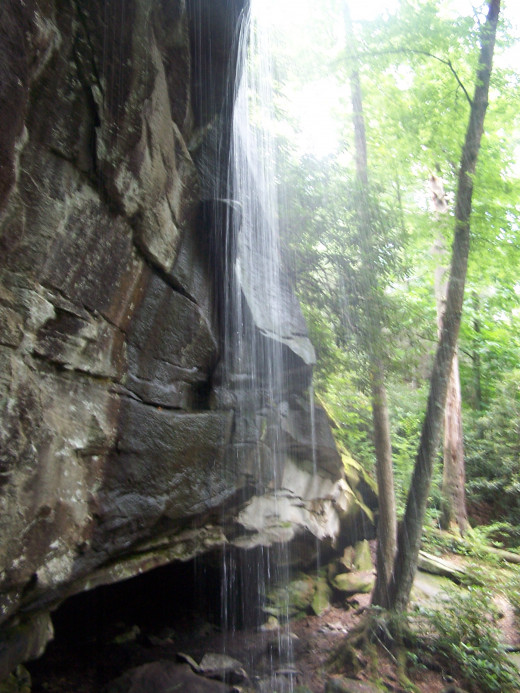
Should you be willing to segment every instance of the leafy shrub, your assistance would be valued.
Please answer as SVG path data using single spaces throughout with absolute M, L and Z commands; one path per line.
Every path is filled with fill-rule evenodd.
M 322 404 L 325 408 L 333 424 L 333 431 L 336 441 L 345 447 L 355 460 L 360 462 L 366 471 L 373 471 L 375 459 L 375 455 L 372 431 L 372 418 L 370 400 L 362 391 L 354 373 L 349 368 L 350 364 L 343 364 L 343 368 L 338 365 L 337 370 L 328 374 L 327 379 L 317 383 L 317 391 Z
M 498 611 L 492 600 L 492 593 L 484 587 L 468 587 L 466 594 L 455 588 L 447 590 L 447 599 L 439 609 L 424 609 L 422 613 L 433 628 L 436 635 L 434 649 L 444 657 L 448 666 L 455 666 L 458 674 L 464 681 L 465 685 L 486 693 L 518 693 L 518 673 L 507 657 L 504 646 L 500 642 L 500 631 L 496 624 L 498 617 Z
M 497 564 L 499 560 L 498 556 L 490 552 L 489 546 L 502 547 L 501 543 L 492 539 L 509 525 L 502 522 L 495 522 L 488 525 L 482 525 L 470 528 L 465 532 L 464 537 L 457 542 L 457 553 L 470 556 L 492 563 Z
M 454 553 L 460 553 L 459 548 L 461 541 L 460 537 L 446 532 L 441 532 L 435 524 L 436 523 L 429 521 L 423 526 L 422 541 L 422 547 L 427 551 L 435 555 L 441 555 L 447 552 Z
M 469 499 L 480 500 L 490 503 L 502 518 L 513 526 L 501 535 L 514 545 L 520 538 L 520 528 L 517 523 L 520 512 L 520 387 L 520 371 L 517 369 L 507 374 L 485 413 L 476 419 L 469 411 L 465 419 L 465 440 L 467 491 Z
M 512 576 L 507 583 L 505 589 L 506 595 L 514 610 L 518 621 L 520 618 L 520 568 L 516 568 Z
M 392 453 L 398 514 L 403 515 L 420 439 L 423 419 L 426 406 L 427 387 L 417 388 L 412 388 L 408 385 L 403 386 L 393 382 L 388 392 L 392 439 Z M 430 494 L 429 517 L 435 520 L 440 502 L 439 490 L 441 478 L 439 465 L 436 465 Z

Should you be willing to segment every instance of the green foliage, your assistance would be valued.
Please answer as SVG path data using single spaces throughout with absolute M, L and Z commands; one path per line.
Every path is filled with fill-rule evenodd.
M 501 641 L 501 633 L 496 624 L 499 614 L 493 602 L 493 595 L 489 589 L 482 587 L 469 587 L 463 596 L 460 590 L 453 588 L 447 592 L 447 600 L 443 601 L 442 608 L 423 610 L 422 614 L 433 627 L 436 637 L 433 648 L 445 658 L 448 667 L 456 667 L 458 675 L 464 680 L 465 684 L 485 693 L 513 693 L 518 690 L 518 673 L 508 659 Z
M 505 587 L 506 595 L 514 610 L 517 620 L 519 626 L 520 624 L 520 568 L 516 568 Z
M 369 470 L 374 461 L 367 364 L 375 333 L 383 333 L 382 355 L 389 378 L 387 386 L 392 426 L 392 444 L 398 504 L 402 510 L 414 461 L 437 330 L 433 280 L 437 259 L 432 251 L 433 239 L 440 231 L 450 247 L 454 225 L 453 201 L 457 184 L 457 168 L 467 120 L 477 57 L 477 36 L 486 8 L 484 1 L 472 12 L 457 16 L 436 0 L 398 3 L 396 11 L 371 22 L 356 22 L 370 172 L 371 191 L 360 191 L 355 185 L 348 73 L 340 3 L 334 0 L 302 5 L 299 35 L 293 34 L 288 46 L 277 41 L 279 60 L 277 94 L 279 115 L 287 114 L 290 94 L 301 93 L 310 85 L 329 84 L 336 110 L 315 124 L 320 131 L 333 115 L 343 136 L 335 151 L 325 158 L 304 153 L 297 136 L 290 141 L 286 133 L 297 133 L 308 114 L 301 107 L 291 112 L 289 126 L 280 127 L 280 179 L 286 213 L 282 231 L 289 275 L 296 286 L 317 352 L 316 388 L 337 421 L 335 436 Z M 471 225 L 472 242 L 459 351 L 469 500 L 491 504 L 497 517 L 512 524 L 511 530 L 499 529 L 501 537 L 514 544 L 520 539 L 519 407 L 518 394 L 520 351 L 520 293 L 518 281 L 520 250 L 518 151 L 520 143 L 520 76 L 501 61 L 500 50 L 513 43 L 504 8 L 484 133 L 474 185 Z M 448 212 L 440 217 L 430 210 L 428 177 L 440 169 L 448 199 Z M 366 209 L 374 232 L 373 242 L 366 245 L 358 209 Z M 429 515 L 435 520 L 440 501 L 438 468 L 435 473 Z M 362 258 L 369 258 L 370 278 L 361 272 Z M 301 19 L 312 10 L 314 21 Z
M 460 540 L 458 553 L 465 554 L 476 558 L 494 563 L 498 562 L 498 556 L 489 552 L 489 546 L 499 547 L 502 545 L 492 538 L 499 532 L 504 531 L 508 525 L 502 522 L 495 522 L 489 525 L 480 525 L 468 529 Z
M 349 451 L 353 458 L 359 461 L 367 471 L 372 471 L 375 457 L 374 448 L 371 434 L 372 424 L 371 412 L 369 399 L 360 388 L 359 382 L 356 382 L 355 374 L 347 369 L 328 374 L 326 380 L 320 389 L 320 394 L 335 423 L 333 431 L 337 441 Z
M 450 533 L 438 529 L 438 527 L 430 523 L 426 523 L 423 528 L 422 543 L 422 548 L 435 555 L 441 555 L 448 552 L 456 553 L 460 538 Z
M 389 388 L 389 407 L 392 426 L 392 454 L 394 465 L 394 471 L 397 493 L 396 499 L 399 513 L 404 511 L 407 491 L 412 473 L 421 430 L 426 393 L 425 388 L 412 388 L 408 385 L 392 382 Z
M 465 442 L 468 493 L 476 499 L 492 504 L 497 515 L 510 523 L 511 527 L 502 527 L 502 536 L 507 530 L 510 542 L 517 543 L 520 538 L 519 518 L 520 514 L 520 392 L 518 384 L 520 380 L 520 371 L 516 369 L 504 375 L 503 383 L 498 385 L 494 396 L 486 412 L 480 416 L 476 416 L 471 426 L 467 426 Z
M 481 571 L 480 564 L 485 564 L 485 570 L 489 572 L 502 565 L 502 555 L 492 550 L 503 546 L 496 538 L 509 528 L 509 523 L 499 522 L 494 522 L 489 525 L 479 525 L 468 529 L 463 536 L 443 531 L 430 524 L 426 524 L 423 529 L 422 545 L 424 549 L 433 554 L 440 555 L 447 553 L 456 554 L 474 559 L 470 571 L 472 579 L 480 580 L 479 575 Z M 481 578 L 486 581 L 484 574 Z
M 404 270 L 400 249 L 402 245 L 402 229 L 392 207 L 385 204 L 380 188 L 376 186 L 370 191 L 362 190 L 354 183 L 351 169 L 334 160 L 320 161 L 309 155 L 295 161 L 288 158 L 283 162 L 286 216 L 282 239 L 288 261 L 299 296 L 306 306 L 312 305 L 312 316 L 322 322 L 320 328 L 315 322 L 315 331 L 324 337 L 328 331 L 338 347 L 352 349 L 363 359 L 368 348 L 375 348 L 374 335 L 381 329 L 395 334 L 395 293 L 385 290 L 403 276 Z M 367 218 L 371 235 L 367 236 Z M 359 212 L 360 208 L 364 210 L 363 219 Z
M 469 286 L 469 290 L 464 309 L 464 317 L 461 329 L 460 373 L 463 395 L 470 418 L 470 425 L 478 424 L 476 418 L 492 405 L 500 390 L 503 379 L 513 377 L 520 359 L 520 298 L 516 282 L 517 268 L 520 258 L 516 256 L 514 267 L 508 267 L 508 261 L 502 257 L 502 269 L 494 273 L 486 288 L 473 281 Z M 495 246 L 496 255 L 501 256 L 500 247 Z M 477 397 L 476 386 L 481 392 Z

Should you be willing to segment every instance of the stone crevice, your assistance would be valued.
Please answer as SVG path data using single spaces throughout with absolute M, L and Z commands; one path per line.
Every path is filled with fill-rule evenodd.
M 32 351 L 31 356 L 35 361 L 42 362 L 43 366 L 34 367 L 34 372 L 39 373 L 49 373 L 54 372 L 62 374 L 69 374 L 82 378 L 86 378 L 92 381 L 105 385 L 115 384 L 119 382 L 117 378 L 99 374 L 65 363 L 61 363 L 50 360 L 47 356 Z
M 100 75 L 97 69 L 96 63 L 93 57 L 95 54 L 95 50 L 90 39 L 90 36 L 86 19 L 80 4 L 77 0 L 72 0 L 72 4 L 75 10 L 75 13 L 83 30 L 83 37 L 89 47 L 90 53 L 90 65 L 96 84 L 99 89 L 101 94 L 104 95 L 104 91 Z M 77 50 L 76 45 L 73 54 L 78 66 L 78 69 L 81 73 L 81 62 Z M 99 112 L 97 112 L 97 119 L 100 123 L 101 120 Z
M 194 306 L 198 307 L 198 303 L 195 297 L 185 290 L 185 289 L 180 283 L 176 281 L 171 271 L 167 271 L 153 260 L 155 259 L 147 253 L 146 247 L 140 242 L 139 237 L 134 236 L 134 246 L 137 252 L 143 261 L 159 277 L 176 293 L 182 296 L 192 303 Z
M 174 412 L 183 415 L 191 415 L 199 413 L 204 413 L 208 411 L 207 409 L 201 409 L 193 408 L 188 411 L 180 406 L 173 406 L 159 402 L 156 402 L 152 400 L 146 400 L 135 393 L 131 391 L 122 392 L 120 388 L 117 391 L 120 397 L 137 402 L 145 407 L 149 407 L 157 411 Z
M 49 292 L 47 297 L 50 303 L 54 306 L 55 310 L 60 311 L 65 314 L 67 313 L 78 318 L 82 318 L 86 316 L 90 316 L 96 321 L 100 319 L 104 321 L 122 335 L 126 335 L 127 329 L 118 324 L 106 314 L 100 312 L 81 301 L 71 305 L 68 295 L 61 289 L 43 280 L 41 286 Z M 53 298 L 56 298 L 58 295 L 66 303 L 67 307 L 53 303 Z

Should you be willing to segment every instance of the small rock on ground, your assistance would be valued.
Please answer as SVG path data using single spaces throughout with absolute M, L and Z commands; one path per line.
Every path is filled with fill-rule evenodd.
M 143 665 L 127 672 L 107 686 L 105 693 L 152 693 L 170 693 L 174 691 L 190 691 L 190 693 L 229 693 L 232 689 L 223 682 L 206 679 L 194 673 L 188 664 L 178 664 L 168 661 L 159 661 Z
M 350 679 L 342 677 L 331 677 L 326 681 L 325 693 L 380 693 L 380 689 L 375 685 L 365 682 L 361 682 L 354 679 Z

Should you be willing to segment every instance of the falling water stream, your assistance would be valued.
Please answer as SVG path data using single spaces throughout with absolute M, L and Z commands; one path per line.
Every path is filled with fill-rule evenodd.
M 241 444 L 254 458 L 256 492 L 260 495 L 267 490 L 273 499 L 273 522 L 282 521 L 278 502 L 283 495 L 282 478 L 284 465 L 279 421 L 287 404 L 287 374 L 284 365 L 284 343 L 287 337 L 285 295 L 281 267 L 276 178 L 276 152 L 269 126 L 273 119 L 272 83 L 273 79 L 269 33 L 260 26 L 255 10 L 256 0 L 252 0 L 250 9 L 243 18 L 239 41 L 238 77 L 235 98 L 227 187 L 234 202 L 226 219 L 228 227 L 224 235 L 229 246 L 225 254 L 228 265 L 223 274 L 227 280 L 224 292 L 224 317 L 223 380 L 235 396 L 236 420 L 245 429 L 235 433 Z M 240 569 L 253 578 L 258 590 L 256 602 L 240 605 L 243 610 L 253 612 L 254 620 L 261 621 L 267 593 L 273 586 L 288 583 L 289 545 L 282 540 L 270 545 L 261 543 L 256 554 Z M 231 554 L 225 554 L 223 561 L 223 622 L 233 629 L 236 622 L 233 612 L 233 591 L 236 587 L 235 565 Z M 292 660 L 291 641 L 288 622 L 289 600 L 279 614 L 278 655 L 270 675 L 275 676 L 275 669 L 288 671 Z M 293 691 L 292 677 L 287 675 L 272 684 L 279 691 Z

